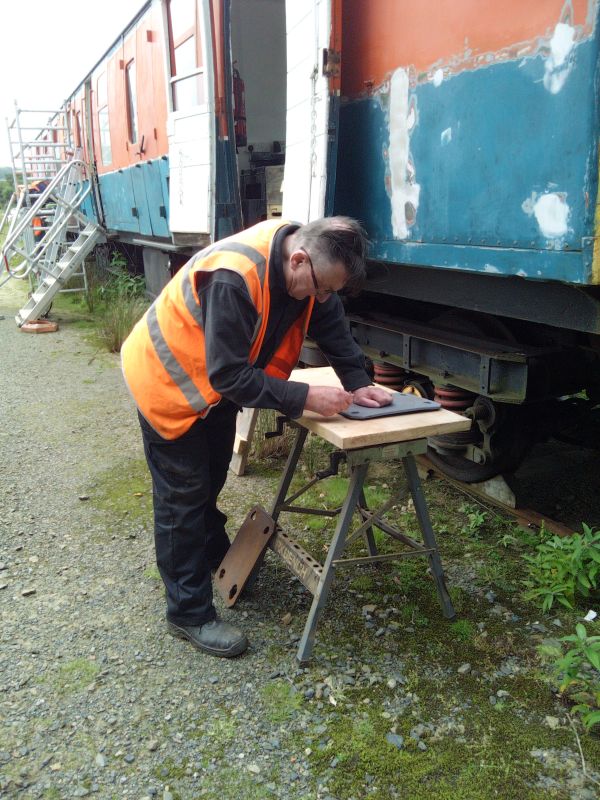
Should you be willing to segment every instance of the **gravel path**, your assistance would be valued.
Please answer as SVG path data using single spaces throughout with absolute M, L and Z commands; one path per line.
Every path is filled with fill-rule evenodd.
M 252 643 L 247 655 L 234 661 L 216 660 L 165 634 L 163 590 L 155 568 L 149 505 L 149 486 L 135 414 L 121 378 L 118 357 L 97 351 L 87 340 L 88 330 L 70 319 L 54 334 L 24 335 L 12 321 L 19 298 L 11 285 L 0 290 L 0 547 L 0 797 L 52 800 L 75 797 L 192 800 L 196 798 L 315 800 L 492 798 L 594 800 L 600 775 L 592 771 L 599 746 L 584 740 L 589 769 L 586 774 L 567 718 L 539 681 L 533 649 L 547 629 L 499 604 L 489 586 L 481 585 L 476 561 L 447 560 L 448 573 L 468 617 L 454 630 L 441 620 L 434 591 L 410 558 L 406 572 L 344 577 L 320 627 L 319 645 L 309 670 L 298 667 L 294 654 L 308 604 L 308 594 L 273 560 L 262 574 L 258 593 L 224 616 L 245 628 Z M 268 503 L 277 476 L 255 469 L 251 478 L 229 478 L 222 500 L 234 532 L 254 502 Z M 436 513 L 445 514 L 445 494 Z
M 94 490 L 113 469 L 127 477 L 128 464 L 138 466 L 143 454 L 132 404 L 123 384 L 117 356 L 96 352 L 75 325 L 65 323 L 56 334 L 25 335 L 14 326 L 14 295 L 2 289 L 0 301 L 0 396 L 2 400 L 0 439 L 0 606 L 2 613 L 0 645 L 0 795 L 31 797 L 169 797 L 174 778 L 187 798 L 204 787 L 208 793 L 217 781 L 215 774 L 225 746 L 236 743 L 236 719 L 243 719 L 245 732 L 236 744 L 237 768 L 256 782 L 277 742 L 276 730 L 253 719 L 257 679 L 265 672 L 264 654 L 272 636 L 256 619 L 248 626 L 253 646 L 246 658 L 225 662 L 200 655 L 185 643 L 164 635 L 162 585 L 156 578 L 149 517 L 142 526 L 116 510 L 102 513 L 93 506 Z M 245 501 L 236 508 L 239 520 L 251 501 L 244 485 Z M 259 493 L 262 480 L 252 482 Z M 251 603 L 243 614 L 253 614 Z

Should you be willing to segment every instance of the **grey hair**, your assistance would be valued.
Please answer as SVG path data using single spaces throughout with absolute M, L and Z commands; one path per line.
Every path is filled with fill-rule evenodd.
M 354 294 L 359 292 L 366 279 L 366 268 L 365 261 L 368 242 L 365 230 L 357 220 L 344 216 L 333 216 L 316 220 L 300 227 L 295 235 L 294 246 L 305 248 L 315 260 L 330 263 L 341 261 L 345 266 L 348 278 L 344 288 L 350 293 Z

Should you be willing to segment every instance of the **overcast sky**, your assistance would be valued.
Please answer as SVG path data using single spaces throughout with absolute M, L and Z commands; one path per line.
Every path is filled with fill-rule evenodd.
M 10 165 L 5 118 L 14 119 L 14 101 L 17 100 L 21 108 L 42 109 L 58 108 L 144 4 L 144 0 L 103 0 L 96 2 L 89 0 L 0 0 L 0 162 L 0 166 Z

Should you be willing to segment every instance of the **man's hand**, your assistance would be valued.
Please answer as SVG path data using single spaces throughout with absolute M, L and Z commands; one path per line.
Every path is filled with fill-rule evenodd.
M 366 386 L 354 391 L 353 396 L 353 402 L 358 405 L 370 407 L 380 407 L 388 405 L 392 403 L 392 397 L 390 393 L 380 388 L 373 386 Z
M 326 417 L 334 415 L 348 408 L 353 401 L 353 397 L 352 393 L 346 391 L 341 388 L 324 386 L 310 386 L 308 392 L 304 408 L 305 411 L 312 411 Z

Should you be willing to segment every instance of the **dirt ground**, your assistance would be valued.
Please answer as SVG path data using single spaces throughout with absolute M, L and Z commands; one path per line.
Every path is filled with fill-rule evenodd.
M 61 324 L 57 334 L 24 335 L 12 321 L 22 295 L 19 285 L 0 288 L 0 454 L 3 466 L 0 478 L 0 796 L 49 800 L 88 796 L 100 798 L 347 800 L 489 800 L 595 800 L 600 786 L 600 740 L 587 733 L 556 692 L 538 648 L 571 632 L 588 609 L 541 611 L 523 599 L 524 549 L 511 522 L 440 481 L 426 482 L 425 491 L 458 617 L 446 622 L 424 562 L 414 558 L 338 573 L 320 626 L 313 661 L 302 667 L 294 658 L 311 597 L 276 558 L 269 557 L 255 591 L 232 610 L 218 609 L 247 632 L 252 646 L 242 658 L 227 662 L 209 658 L 165 634 L 163 592 L 153 556 L 150 486 L 133 408 L 122 381 L 117 357 L 99 350 L 93 338 L 93 322 L 81 306 L 57 304 L 51 315 Z M 232 537 L 253 504 L 269 505 L 284 463 L 280 458 L 251 460 L 247 477 L 229 477 L 222 499 Z M 322 518 L 284 518 L 285 529 L 319 559 L 323 559 L 333 526 Z M 598 495 L 591 461 L 577 479 L 573 465 L 560 477 L 546 477 L 547 496 L 556 505 L 564 485 L 573 497 Z M 370 503 L 382 502 L 404 484 L 400 467 L 392 462 L 371 472 L 367 493 Z M 344 476 L 316 485 L 307 501 L 333 508 L 345 492 Z M 398 505 L 393 518 L 412 536 L 419 536 L 410 504 Z M 591 525 L 597 517 L 585 505 L 571 512 Z M 327 455 L 315 445 L 306 472 Z

